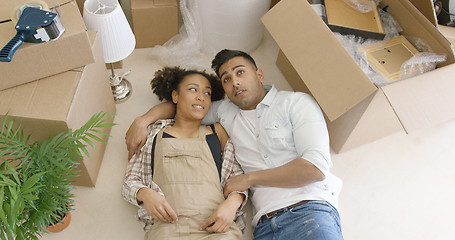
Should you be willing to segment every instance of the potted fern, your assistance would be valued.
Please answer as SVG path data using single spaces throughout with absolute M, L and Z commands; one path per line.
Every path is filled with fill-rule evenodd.
M 108 116 L 104 113 L 96 113 L 81 128 L 74 130 L 70 129 L 44 141 L 30 141 L 30 135 L 25 136 L 19 127 L 14 129 L 12 120 L 8 120 L 8 115 L 4 116 L 0 130 L 0 239 L 37 239 L 45 231 L 46 227 L 62 221 L 62 216 L 70 212 L 74 202 L 74 196 L 71 192 L 73 180 L 79 174 L 76 170 L 83 155 L 90 157 L 87 150 L 87 146 L 94 146 L 94 141 L 104 142 L 100 135 L 110 136 L 99 129 L 116 125 L 108 121 L 114 116 Z

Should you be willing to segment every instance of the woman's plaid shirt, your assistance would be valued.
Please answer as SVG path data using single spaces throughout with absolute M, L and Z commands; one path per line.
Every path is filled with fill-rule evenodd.
M 150 229 L 152 222 L 152 218 L 141 204 L 138 204 L 136 197 L 137 192 L 143 187 L 147 187 L 152 189 L 164 196 L 164 195 L 159 186 L 152 181 L 151 164 L 151 152 L 153 139 L 158 132 L 165 127 L 173 124 L 175 120 L 169 119 L 164 120 L 160 120 L 149 126 L 147 131 L 149 132 L 146 143 L 142 148 L 139 156 L 134 155 L 128 164 L 127 169 L 122 188 L 122 196 L 130 203 L 139 207 L 136 217 L 136 219 L 143 222 L 144 231 L 148 231 Z M 221 185 L 223 190 L 227 179 L 231 176 L 242 174 L 244 173 L 239 164 L 235 159 L 233 145 L 230 139 L 226 143 L 223 155 L 223 161 L 221 173 Z M 240 229 L 243 231 L 245 227 L 245 214 L 242 210 L 247 200 L 247 191 L 239 193 L 245 194 L 245 198 L 236 214 L 236 222 Z

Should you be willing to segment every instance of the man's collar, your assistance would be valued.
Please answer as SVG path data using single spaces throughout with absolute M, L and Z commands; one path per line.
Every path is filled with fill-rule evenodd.
M 277 92 L 277 89 L 272 85 L 264 85 L 264 88 L 266 92 L 266 97 L 265 95 L 264 99 L 259 103 L 262 104 L 269 106 L 271 105 L 273 101 L 276 96 Z

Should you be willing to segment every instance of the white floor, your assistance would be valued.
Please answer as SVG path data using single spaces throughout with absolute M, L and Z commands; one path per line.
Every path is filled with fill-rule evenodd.
M 354 240 L 374 240 L 395 239 L 399 240 L 434 239 L 455 239 L 455 209 L 453 205 L 455 196 L 455 120 L 408 135 L 402 131 L 345 153 L 332 155 L 334 165 L 333 172 L 345 182 L 340 197 L 340 214 L 345 239 Z M 96 186 L 92 188 L 75 186 L 76 202 L 70 226 L 60 233 L 45 234 L 41 239 L 64 239 L 68 240 L 79 239 L 87 240 L 96 239 L 143 239 L 144 233 L 139 223 L 134 219 L 135 207 L 123 200 L 120 193 L 121 184 L 127 163 L 127 152 L 124 140 L 124 135 L 134 117 L 143 113 L 159 101 L 151 92 L 149 82 L 154 72 L 162 67 L 159 63 L 148 56 L 149 49 L 137 49 L 124 62 L 124 68 L 133 70 L 127 78 L 132 82 L 133 94 L 129 100 L 117 105 L 117 115 L 115 121 L 119 125 L 113 128 L 106 150 Z M 264 69 L 266 82 L 275 84 L 279 90 L 287 90 L 291 89 L 274 63 L 279 49 L 267 33 L 259 48 L 252 53 L 260 68 Z M 248 228 L 243 239 L 252 239 L 252 229 Z

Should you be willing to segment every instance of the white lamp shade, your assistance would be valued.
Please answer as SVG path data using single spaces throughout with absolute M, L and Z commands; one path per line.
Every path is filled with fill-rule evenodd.
M 117 0 L 86 0 L 84 4 L 83 18 L 88 30 L 93 30 L 97 31 L 100 37 L 102 44 L 105 63 L 111 63 L 123 60 L 131 54 L 135 47 L 135 38 L 133 33 L 121 7 Z

